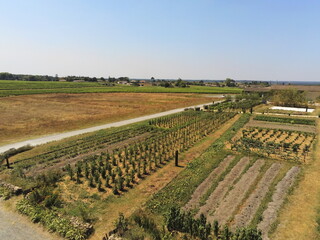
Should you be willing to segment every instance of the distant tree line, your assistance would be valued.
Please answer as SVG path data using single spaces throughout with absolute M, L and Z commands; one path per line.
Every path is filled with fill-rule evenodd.
M 129 82 L 130 81 L 128 77 L 121 77 L 117 78 L 111 77 L 108 78 L 100 77 L 101 78 L 82 76 L 76 76 L 58 77 L 58 75 L 54 76 L 42 75 L 34 75 L 18 74 L 14 74 L 6 72 L 0 72 L 0 80 L 9 80 L 30 81 L 58 81 L 62 80 L 70 82 L 79 81 L 92 82 L 103 81 L 113 83 L 119 81 L 125 81 Z
M 57 76 L 53 77 L 54 76 L 42 75 L 31 75 L 17 74 L 13 74 L 5 72 L 1 72 L 0 75 L 0 80 L 12 80 L 29 81 L 58 81 L 59 79 Z

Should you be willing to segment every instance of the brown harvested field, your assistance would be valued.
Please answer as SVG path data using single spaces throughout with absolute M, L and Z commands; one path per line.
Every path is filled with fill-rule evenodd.
M 222 225 L 226 224 L 228 220 L 232 217 L 237 207 L 239 206 L 249 190 L 249 188 L 253 185 L 259 174 L 261 169 L 266 161 L 259 159 L 244 173 L 239 181 L 234 185 L 232 190 L 230 190 L 227 196 L 223 200 L 217 209 L 212 216 L 207 217 L 210 223 L 214 221 L 212 220 L 216 220 Z
M 91 126 L 123 120 L 177 108 L 190 106 L 217 100 L 214 95 L 194 94 L 149 93 L 87 93 L 85 94 L 45 94 L 7 97 L 1 98 L 0 105 L 0 145 L 8 144 L 20 140 L 24 140 L 38 136 L 78 129 Z
M 260 229 L 261 230 L 263 235 L 263 239 L 268 239 L 268 233 L 272 225 L 276 220 L 278 213 L 279 210 L 284 202 L 285 199 L 287 195 L 288 191 L 293 184 L 297 176 L 300 171 L 299 167 L 295 166 L 290 169 L 287 173 L 285 177 L 277 184 L 275 191 L 272 197 L 272 202 L 269 203 L 267 208 L 264 212 L 262 217 L 262 221 L 258 224 L 258 229 Z
M 254 192 L 252 193 L 242 207 L 240 212 L 236 215 L 234 220 L 233 227 L 234 229 L 244 227 L 248 225 L 249 225 L 255 214 L 258 209 L 261 202 L 266 195 L 273 181 L 281 168 L 281 164 L 279 163 L 274 163 L 264 174 L 262 178 L 259 182 L 255 188 Z
M 231 170 L 219 184 L 209 197 L 206 202 L 205 205 L 201 206 L 198 213 L 197 213 L 196 217 L 200 217 L 200 214 L 203 214 L 207 216 L 210 212 L 214 211 L 219 204 L 222 200 L 228 191 L 230 186 L 232 186 L 234 182 L 241 174 L 249 163 L 249 158 L 247 157 L 243 157 Z
M 200 207 L 199 206 L 199 202 L 201 198 L 208 190 L 212 184 L 214 180 L 218 178 L 228 166 L 234 158 L 234 156 L 230 155 L 229 155 L 220 163 L 218 167 L 213 170 L 210 174 L 197 188 L 192 195 L 191 198 L 187 204 L 185 205 L 184 210 L 189 210 Z
M 259 127 L 263 128 L 280 129 L 296 131 L 309 132 L 314 133 L 316 132 L 316 128 L 315 126 L 305 125 L 300 125 L 294 124 L 296 125 L 290 124 L 285 124 L 268 122 L 253 120 L 251 119 L 246 125 L 245 127 Z

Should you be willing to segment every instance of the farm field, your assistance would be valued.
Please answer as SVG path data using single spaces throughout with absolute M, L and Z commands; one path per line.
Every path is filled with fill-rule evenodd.
M 214 94 L 241 93 L 242 89 L 238 88 L 226 87 L 218 87 L 196 86 L 191 86 L 187 88 L 167 88 L 156 86 L 148 86 L 138 87 L 134 86 L 118 85 L 110 87 L 109 86 L 105 86 L 99 83 L 79 82 L 75 83 L 71 82 L 46 82 L 40 81 L 38 82 L 34 81 L 30 82 L 24 81 L 16 81 L 0 80 L 0 97 L 3 97 L 17 95 L 49 94 L 56 93 L 115 93 L 119 92 L 132 93 L 193 93 Z
M 278 218 L 279 213 L 289 218 L 291 213 L 282 209 L 286 209 L 286 204 L 291 193 L 297 185 L 305 171 L 312 162 L 312 153 L 307 163 L 299 159 L 291 160 L 287 157 L 282 159 L 275 156 L 262 156 L 251 151 L 229 150 L 222 145 L 241 135 L 243 130 L 247 131 L 246 124 L 249 120 L 249 116 L 234 126 L 230 132 L 223 137 L 195 161 L 190 168 L 185 169 L 182 173 L 167 186 L 153 197 L 147 204 L 147 214 L 151 214 L 157 220 L 159 215 L 171 206 L 179 206 L 182 212 L 188 212 L 181 218 L 188 216 L 189 210 L 195 218 L 201 218 L 201 213 L 205 216 L 207 221 L 212 224 L 217 220 L 222 229 L 225 223 L 234 231 L 239 227 L 256 227 L 261 230 L 263 239 L 269 239 L 268 235 L 274 232 L 277 234 Z M 271 140 L 276 142 L 286 138 L 286 134 L 291 134 L 294 140 L 309 145 L 311 150 L 315 139 L 313 133 L 299 132 L 293 133 L 283 130 L 281 135 L 269 129 L 262 129 L 260 133 L 271 131 L 270 135 L 274 134 Z M 256 133 L 259 130 L 255 129 L 246 137 L 258 138 Z M 175 230 L 188 233 L 187 226 Z M 290 233 L 288 229 L 279 225 L 282 232 Z M 296 220 L 298 225 L 299 218 L 297 214 Z M 298 238 L 284 238 L 280 239 L 300 239 Z M 234 132 L 235 128 L 238 133 Z
M 84 224 L 82 228 L 74 226 L 67 216 L 76 216 L 86 220 L 99 217 L 100 212 L 95 210 L 112 203 L 116 196 L 122 197 L 167 165 L 169 161 L 175 158 L 176 151 L 182 154 L 198 142 L 215 131 L 229 119 L 234 117 L 237 113 L 219 113 L 187 111 L 182 113 L 120 128 L 101 131 L 91 136 L 80 138 L 77 142 L 73 139 L 69 141 L 64 141 L 60 144 L 48 145 L 47 149 L 41 146 L 42 152 L 27 158 L 16 156 L 15 161 L 10 161 L 14 171 L 2 169 L 2 179 L 21 186 L 25 189 L 37 187 L 31 194 L 29 198 L 19 201 L 17 205 L 18 211 L 29 216 L 39 214 L 35 221 L 39 221 L 46 226 L 60 216 L 58 224 L 65 224 L 66 228 L 58 230 L 55 226 L 50 226 L 51 231 L 58 231 L 62 236 L 66 236 L 67 232 L 72 229 L 74 233 L 73 237 L 90 235 L 91 226 Z M 80 215 L 84 207 L 90 210 L 91 218 Z M 36 200 L 38 196 L 50 196 L 49 200 Z M 63 176 L 57 173 L 61 168 L 64 172 Z M 64 207 L 60 208 L 61 201 Z
M 136 117 L 187 106 L 219 100 L 213 95 L 191 94 L 172 94 L 164 93 L 160 94 L 146 93 L 99 93 L 95 94 L 47 94 L 7 97 L 2 98 L 0 102 L 0 120 L 1 124 L 0 129 L 0 145 L 3 145 L 20 140 L 32 138 L 37 136 L 77 129 L 128 119 Z
M 282 218 L 296 217 L 294 208 L 303 196 L 296 192 L 298 188 L 311 187 L 310 183 L 303 179 L 315 177 L 310 167 L 314 162 L 314 145 L 318 144 L 314 119 L 285 118 L 264 116 L 258 120 L 254 120 L 258 115 L 238 112 L 249 102 L 242 101 L 230 107 L 222 102 L 223 108 L 216 107 L 207 111 L 198 111 L 190 110 L 175 114 L 121 127 L 108 129 L 39 146 L 9 158 L 11 169 L 7 169 L 4 160 L 0 170 L 0 179 L 30 192 L 25 199 L 0 186 L 0 195 L 13 199 L 19 212 L 42 224 L 51 231 L 66 238 L 101 240 L 103 236 L 113 229 L 115 221 L 120 221 L 119 214 L 128 222 L 128 227 L 123 234 L 126 239 L 137 239 L 141 235 L 146 239 L 160 239 L 169 233 L 171 239 L 180 239 L 187 235 L 207 240 L 209 236 L 215 240 L 229 234 L 260 234 L 247 229 L 257 229 L 261 232 L 263 240 L 280 236 L 280 240 L 290 235 L 282 227 Z M 185 223 L 198 226 L 200 230 L 195 230 Z M 305 217 L 309 222 L 312 216 L 306 211 Z M 262 127 L 251 125 L 257 122 L 264 125 Z M 293 126 L 300 129 L 286 129 Z M 294 125 L 292 119 L 299 123 Z M 291 223 L 296 224 L 292 218 Z

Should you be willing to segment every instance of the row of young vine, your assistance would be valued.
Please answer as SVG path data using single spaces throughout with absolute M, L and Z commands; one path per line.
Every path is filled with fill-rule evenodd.
M 65 167 L 69 175 L 70 179 L 75 181 L 79 184 L 86 182 L 91 187 L 96 187 L 99 191 L 103 191 L 107 188 L 112 188 L 113 193 L 117 194 L 125 189 L 134 185 L 140 179 L 154 172 L 159 168 L 164 165 L 175 157 L 176 151 L 180 153 L 185 151 L 201 139 L 212 132 L 236 113 L 200 113 L 205 114 L 206 118 L 202 119 L 198 119 L 186 125 L 167 130 L 148 139 L 146 141 L 134 143 L 111 152 L 103 153 L 88 157 L 79 162 L 73 167 L 69 165 Z M 176 116 L 176 121 L 180 121 L 178 116 Z
M 155 129 L 151 126 L 147 126 L 143 125 L 119 130 L 103 130 L 96 133 L 96 134 L 81 138 L 75 141 L 69 141 L 66 143 L 56 145 L 48 151 L 44 153 L 39 154 L 29 158 L 19 160 L 14 162 L 14 164 L 18 164 L 25 169 L 29 168 L 36 164 L 46 163 L 61 158 L 72 158 L 82 154 L 102 148 L 115 143 L 120 142 L 125 140 L 142 134 L 147 132 L 151 132 Z

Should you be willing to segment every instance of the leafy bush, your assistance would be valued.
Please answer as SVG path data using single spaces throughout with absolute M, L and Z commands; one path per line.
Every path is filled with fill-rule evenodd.
M 31 204 L 28 200 L 24 199 L 19 201 L 16 206 L 18 211 L 23 214 L 28 215 L 33 222 L 38 223 L 38 222 L 42 224 L 50 230 L 50 231 L 59 233 L 61 236 L 71 240 L 83 240 L 87 238 L 93 229 L 87 225 L 76 225 L 70 220 L 59 215 L 55 212 L 51 210 L 45 209 L 39 206 L 35 206 Z

